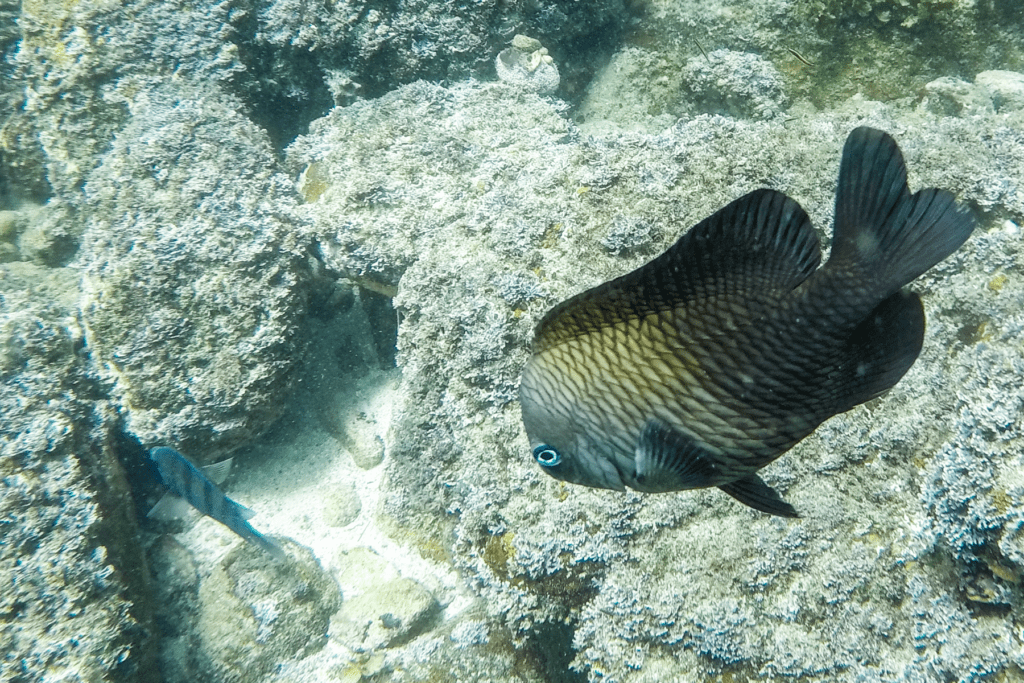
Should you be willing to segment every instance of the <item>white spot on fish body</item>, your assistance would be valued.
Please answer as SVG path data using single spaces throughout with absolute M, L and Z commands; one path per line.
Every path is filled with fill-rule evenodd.
M 867 256 L 875 252 L 878 247 L 878 239 L 872 231 L 862 230 L 857 233 L 855 242 L 858 250 L 863 256 Z

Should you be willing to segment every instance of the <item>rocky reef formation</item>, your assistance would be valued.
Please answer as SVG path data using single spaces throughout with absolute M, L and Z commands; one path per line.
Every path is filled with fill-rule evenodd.
M 0 265 L 0 443 L 0 623 L 0 679 L 13 682 L 38 680 L 152 682 L 160 681 L 156 660 L 157 632 L 148 595 L 150 583 L 130 494 L 117 454 L 117 424 L 115 407 L 89 372 L 81 331 L 74 318 L 79 274 L 71 269 L 51 269 L 23 262 Z
M 925 681 L 1011 679 L 1024 669 L 1020 636 L 1024 509 L 1019 338 L 1024 322 L 1020 261 L 1024 200 L 1024 102 L 1019 17 L 995 3 L 687 3 L 264 3 L 0 3 L 0 242 L 0 547 L 2 676 L 5 680 L 418 681 L 882 680 Z M 839 149 L 850 129 L 863 123 L 891 131 L 906 154 L 913 187 L 947 187 L 977 211 L 982 227 L 959 252 L 916 282 L 929 318 L 924 353 L 906 378 L 887 395 L 832 420 L 764 473 L 804 515 L 794 522 L 763 517 L 712 491 L 646 496 L 567 487 L 538 472 L 529 457 L 515 393 L 535 322 L 555 302 L 652 259 L 696 221 L 760 185 L 782 190 L 806 207 L 827 246 Z M 278 565 L 206 519 L 175 540 L 141 518 L 158 493 L 145 468 L 145 449 L 161 441 L 207 463 L 234 451 L 240 466 L 229 492 L 261 513 L 254 522 L 283 541 L 290 559 Z
M 404 376 L 401 409 L 391 427 L 382 515 L 395 536 L 415 545 L 449 545 L 451 559 L 484 598 L 489 612 L 527 650 L 552 637 L 575 649 L 574 667 L 593 680 L 651 680 L 684 671 L 726 676 L 914 680 L 918 675 L 969 676 L 975 661 L 986 661 L 984 672 L 1013 671 L 1020 663 L 1013 632 L 1019 552 L 1016 536 L 1024 490 L 1012 482 L 1018 466 L 1004 443 L 1019 429 L 1016 338 L 1022 301 L 1009 287 L 1020 247 L 1020 170 L 1024 141 L 1016 126 L 1023 112 L 968 120 L 936 117 L 926 106 L 906 110 L 856 98 L 830 112 L 788 121 L 757 121 L 702 115 L 652 135 L 623 133 L 587 138 L 551 102 L 498 85 L 432 86 L 418 83 L 371 102 L 336 110 L 289 149 L 295 173 L 316 164 L 319 192 L 302 210 L 312 225 L 328 227 L 320 242 L 327 267 L 397 286 L 395 304 L 402 313 L 398 360 Z M 784 188 L 807 208 L 819 229 L 829 224 L 841 139 L 858 122 L 897 132 L 917 186 L 947 186 L 983 212 L 985 227 L 963 250 L 913 284 L 924 295 L 930 330 L 923 355 L 907 377 L 885 397 L 834 419 L 765 472 L 804 515 L 792 523 L 752 513 L 716 491 L 662 496 L 601 492 L 563 485 L 535 470 L 521 431 L 515 389 L 533 324 L 552 304 L 585 287 L 628 270 L 657 254 L 682 229 L 748 189 L 765 185 Z

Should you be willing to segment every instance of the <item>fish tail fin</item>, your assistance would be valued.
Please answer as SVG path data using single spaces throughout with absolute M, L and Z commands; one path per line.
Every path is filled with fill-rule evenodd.
M 287 556 L 282 546 L 274 539 L 261 533 L 254 528 L 247 522 L 243 522 L 236 527 L 232 525 L 232 530 L 247 541 L 252 543 L 260 547 L 269 553 L 276 561 L 283 561 Z
M 907 170 L 901 153 L 894 139 L 884 132 L 860 126 L 849 135 L 843 150 L 836 198 L 834 240 L 829 264 L 831 268 L 855 269 L 880 288 L 882 297 L 886 298 L 948 256 L 966 241 L 975 227 L 975 220 L 966 208 L 957 204 L 953 195 L 946 191 L 929 187 L 911 195 L 907 185 Z
M 271 555 L 275 561 L 283 561 L 288 557 L 282 546 L 274 539 L 262 534 L 257 533 L 255 539 L 257 544 Z
M 925 326 L 924 310 L 919 295 L 905 290 L 900 290 L 883 301 L 855 328 L 846 342 L 843 364 L 835 375 L 837 392 L 835 410 L 842 412 L 880 395 L 896 384 L 914 363 L 922 348 Z

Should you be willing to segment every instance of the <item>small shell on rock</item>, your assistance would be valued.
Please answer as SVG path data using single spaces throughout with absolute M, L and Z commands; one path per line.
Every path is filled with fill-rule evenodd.
M 517 34 L 512 41 L 512 45 L 499 53 L 494 61 L 499 80 L 518 85 L 539 94 L 552 94 L 557 88 L 560 81 L 558 70 L 547 50 L 538 40 Z

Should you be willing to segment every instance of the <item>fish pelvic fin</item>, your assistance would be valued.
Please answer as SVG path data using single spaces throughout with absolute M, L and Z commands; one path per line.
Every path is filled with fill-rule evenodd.
M 966 241 L 976 226 L 975 218 L 966 207 L 958 204 L 950 192 L 930 187 L 911 194 L 907 185 L 907 172 L 902 154 L 892 137 L 882 131 L 860 126 L 848 135 L 841 160 L 836 198 L 834 238 L 831 256 L 826 268 L 854 269 L 879 285 L 881 299 L 889 296 L 951 254 Z
M 713 486 L 736 477 L 738 473 L 750 469 L 744 468 L 735 460 L 711 451 L 694 439 L 658 419 L 650 419 L 641 431 L 637 444 L 635 460 L 636 473 L 635 477 L 637 490 L 651 493 L 686 490 Z
M 184 499 L 172 493 L 169 492 L 163 495 L 158 502 L 148 512 L 147 517 L 159 521 L 172 521 L 182 519 L 188 515 L 189 511 L 193 509 L 190 503 Z
M 806 213 L 796 201 L 775 190 L 759 189 L 735 200 L 693 227 L 660 256 L 633 272 L 572 297 L 551 309 L 537 325 L 534 348 L 536 352 L 617 324 L 676 309 L 696 309 L 705 301 L 723 296 L 733 296 L 740 300 L 788 292 L 806 279 L 818 268 L 821 258 L 819 240 Z
M 800 517 L 795 509 L 770 487 L 756 474 L 752 473 L 740 479 L 719 486 L 720 489 L 740 502 L 748 506 L 771 515 L 790 518 Z

